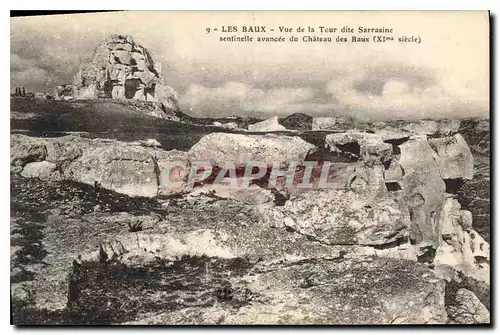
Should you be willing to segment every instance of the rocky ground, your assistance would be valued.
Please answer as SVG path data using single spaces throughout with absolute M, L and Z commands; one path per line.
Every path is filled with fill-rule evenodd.
M 11 301 L 13 324 L 368 324 L 489 323 L 489 120 L 407 122 L 350 126 L 350 132 L 342 127 L 312 131 L 303 129 L 310 120 L 296 115 L 287 122 L 269 119 L 248 129 L 196 121 L 177 122 L 146 116 L 135 107 L 110 101 L 86 103 L 18 100 L 12 104 L 11 166 Z M 246 159 L 255 159 L 266 164 L 315 161 L 334 163 L 334 179 L 340 186 L 329 190 L 305 189 L 269 184 L 268 175 L 246 188 L 233 189 L 208 183 L 192 185 L 185 183 L 173 191 L 161 184 L 161 167 L 173 160 L 184 162 L 186 166 L 199 159 L 208 159 L 216 166 L 231 160 L 242 165 Z M 186 174 L 179 170 L 179 180 L 185 182 Z M 282 125 L 299 124 L 297 129 L 288 129 Z

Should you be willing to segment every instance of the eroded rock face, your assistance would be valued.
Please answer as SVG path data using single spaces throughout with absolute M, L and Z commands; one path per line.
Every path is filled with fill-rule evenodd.
M 437 160 L 442 179 L 472 179 L 474 172 L 474 160 L 469 147 L 462 136 L 459 134 L 455 134 L 454 136 L 434 139 L 429 139 L 429 143 L 434 150 L 438 153 L 438 158 Z
M 490 253 L 489 244 L 476 232 L 470 228 L 467 231 L 462 228 L 464 217 L 463 211 L 460 210 L 460 205 L 456 199 L 449 197 L 442 204 L 441 210 L 436 218 L 437 224 L 441 230 L 441 236 L 442 241 L 436 252 L 435 263 L 449 265 L 476 279 L 489 283 L 489 267 Z
M 326 244 L 335 245 L 360 245 L 377 246 L 394 243 L 408 239 L 410 223 L 408 213 L 401 209 L 398 203 L 391 199 L 381 199 L 374 201 L 368 198 L 364 198 L 351 191 L 331 190 L 333 191 L 312 191 L 308 194 L 302 194 L 289 200 L 280 211 L 282 215 L 281 225 Z
M 317 190 L 317 184 L 305 189 L 278 187 L 272 189 L 260 184 L 239 188 L 226 187 L 231 184 L 227 177 L 222 185 L 187 185 L 186 180 L 194 160 L 207 160 L 216 167 L 232 161 L 240 168 L 250 161 L 287 166 L 290 162 L 303 163 L 310 152 L 318 147 L 297 137 L 272 135 L 213 133 L 204 137 L 187 152 L 175 150 L 166 151 L 148 142 L 126 142 L 70 136 L 40 139 L 14 134 L 11 162 L 27 179 L 14 174 L 12 205 L 15 215 L 11 224 L 13 247 L 10 260 L 17 264 L 10 273 L 18 281 L 24 276 L 31 276 L 29 281 L 14 284 L 13 296 L 16 300 L 50 312 L 44 322 L 66 320 L 68 269 L 80 255 L 86 270 L 79 285 L 82 322 L 96 322 L 153 324 L 337 324 L 446 323 L 448 317 L 456 322 L 487 322 L 489 271 L 489 244 L 472 228 L 472 217 L 468 207 L 462 208 L 454 195 L 446 194 L 439 154 L 428 143 L 434 141 L 424 136 L 413 136 L 384 140 L 383 135 L 357 132 L 329 135 L 329 148 L 353 154 L 354 160 L 334 164 L 332 181 L 341 183 L 337 189 Z M 458 274 L 482 284 L 477 291 L 467 287 L 477 299 L 463 290 L 456 294 L 454 309 L 444 305 L 444 279 Z M 174 161 L 177 165 L 170 175 L 180 182 L 177 189 L 162 189 L 161 172 Z M 63 178 L 88 184 L 101 183 L 101 191 L 85 186 L 58 183 L 52 174 L 57 170 Z M 459 316 L 472 309 L 470 301 L 481 317 L 459 320 Z M 425 133 L 437 128 L 431 123 L 420 129 Z M 439 267 L 449 268 L 450 275 L 434 272 Z M 288 197 L 278 204 L 276 197 L 280 192 Z M 401 190 L 389 189 L 388 184 L 398 184 Z M 146 196 L 150 199 L 129 197 L 125 194 Z M 96 314 L 97 306 L 108 314 Z M 23 240 L 27 230 L 32 240 Z M 422 258 L 430 250 L 436 254 Z M 243 176 L 236 175 L 238 186 Z M 460 161 L 459 155 L 452 155 L 454 160 Z
M 413 241 L 413 244 L 419 245 L 423 250 L 429 247 L 435 250 L 438 246 L 440 242 L 439 229 L 435 219 L 437 214 L 444 199 L 445 189 L 445 184 L 441 177 L 438 166 L 436 163 L 437 155 L 430 146 L 425 138 L 417 137 L 410 140 L 400 145 L 401 155 L 399 163 L 404 172 L 403 179 L 401 183 L 404 194 L 405 200 L 410 209 L 412 224 L 412 231 L 410 237 Z
M 490 322 L 490 311 L 485 307 L 474 293 L 464 288 L 460 288 L 456 293 L 453 303 L 447 306 L 447 312 L 452 322 L 459 324 L 486 324 Z

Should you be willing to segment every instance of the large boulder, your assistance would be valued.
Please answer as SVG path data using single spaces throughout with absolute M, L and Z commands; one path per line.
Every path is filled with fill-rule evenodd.
M 205 136 L 188 151 L 188 158 L 191 162 L 198 161 L 203 161 L 210 162 L 213 167 L 221 167 L 228 163 L 234 163 L 236 167 L 243 167 L 252 162 L 259 162 L 269 166 L 276 164 L 282 166 L 287 166 L 292 162 L 299 164 L 304 160 L 309 150 L 313 149 L 314 145 L 307 142 L 300 138 L 280 135 L 254 135 L 222 133 L 212 133 Z
M 331 129 L 336 125 L 337 121 L 338 120 L 334 117 L 314 117 L 312 121 L 312 130 L 324 130 Z
M 384 170 L 382 165 L 366 166 L 365 165 L 356 167 L 354 173 L 350 176 L 351 178 L 348 185 L 349 189 L 350 189 L 359 194 L 371 199 L 378 199 L 387 195 L 386 181 L 384 179 Z
M 440 172 L 443 179 L 472 179 L 474 172 L 474 159 L 469 147 L 460 133 L 453 136 L 441 138 L 429 139 L 430 146 L 438 153 L 438 159 L 437 159 Z
M 438 166 L 436 163 L 437 155 L 428 143 L 425 137 L 414 137 L 399 146 L 401 153 L 399 164 L 403 170 L 403 176 L 401 184 L 405 200 L 409 207 L 412 219 L 412 229 L 411 238 L 414 244 L 419 245 L 423 251 L 429 249 L 435 250 L 440 244 L 439 228 L 435 219 L 436 215 L 439 211 L 444 198 L 445 190 L 445 184 L 441 177 Z
M 487 283 L 489 283 L 489 271 L 490 251 L 489 244 L 476 232 L 472 229 L 465 231 L 462 226 L 463 215 L 460 209 L 460 203 L 454 198 L 448 197 L 444 201 L 436 218 L 437 224 L 440 228 L 440 232 L 442 241 L 436 252 L 434 262 L 437 264 L 442 264 L 451 266 L 467 275 Z
M 355 245 L 380 246 L 401 241 L 408 240 L 410 223 L 409 214 L 395 200 L 387 198 L 380 198 L 375 201 L 350 191 L 335 190 L 329 191 L 320 190 L 302 194 L 287 201 L 283 207 L 277 209 L 281 214 L 275 216 L 281 225 L 326 244 L 335 245 L 344 245 L 348 244 Z
M 149 151 L 145 148 L 137 146 L 130 146 L 120 143 L 114 143 L 110 145 L 99 146 L 85 151 L 80 158 L 72 162 L 64 172 L 66 177 L 72 180 L 88 184 L 100 183 L 102 187 L 132 196 L 141 196 L 152 197 L 157 195 L 158 187 L 158 176 L 157 165 Z
M 286 128 L 280 124 L 279 124 L 277 116 L 268 119 L 254 124 L 248 125 L 248 130 L 254 132 L 264 132 L 281 131 L 286 130 Z

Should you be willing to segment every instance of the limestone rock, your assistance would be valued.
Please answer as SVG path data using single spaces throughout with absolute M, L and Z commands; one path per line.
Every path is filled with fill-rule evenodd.
M 227 122 L 229 123 L 225 123 L 220 126 L 227 129 L 238 129 L 238 124 L 235 122 Z
M 434 135 L 438 130 L 438 125 L 436 121 L 432 120 L 420 120 L 422 121 L 411 122 L 406 124 L 402 126 L 402 130 L 405 131 L 412 133 L 412 135 Z
M 469 231 L 472 229 L 473 217 L 471 212 L 467 210 L 461 210 L 460 213 L 460 225 L 462 226 L 463 230 L 468 232 Z
M 171 87 L 164 84 L 160 82 L 156 84 L 153 99 L 161 103 L 165 111 L 177 111 L 179 108 L 178 103 L 179 97 L 176 91 Z
M 384 180 L 389 183 L 399 182 L 402 181 L 403 177 L 403 172 L 401 167 L 396 159 L 392 159 L 394 160 L 391 160 L 389 165 L 387 169 L 384 170 Z
M 17 134 L 13 134 L 10 138 L 10 164 L 13 166 L 23 166 L 30 162 L 42 161 L 46 158 L 47 152 L 44 142 L 42 139 L 31 137 L 25 135 Z
M 40 162 L 34 162 L 26 164 L 21 174 L 23 177 L 30 178 L 38 178 L 42 180 L 60 180 L 62 177 L 57 169 L 57 164 L 46 161 L 42 161 Z
M 387 189 L 385 185 L 384 174 L 382 165 L 376 165 L 372 167 L 364 166 L 357 167 L 349 183 L 349 188 L 355 192 L 363 195 L 369 198 L 376 198 L 385 196 L 387 192 Z
M 313 117 L 307 115 L 302 113 L 295 113 L 279 120 L 280 124 L 284 126 L 286 129 L 301 130 L 311 130 L 312 128 Z
M 141 196 L 152 197 L 157 195 L 158 188 L 157 179 L 157 166 L 151 155 L 146 148 L 129 146 L 117 143 L 110 145 L 106 145 L 87 150 L 65 170 L 65 174 L 71 179 L 83 183 L 93 185 L 95 181 L 101 183 L 102 187 L 132 196 Z
M 161 143 L 154 139 L 149 139 L 145 140 L 140 140 L 139 143 L 144 146 L 149 147 L 153 147 L 157 148 L 161 147 Z
M 330 129 L 334 127 L 336 123 L 336 118 L 332 117 L 314 117 L 312 121 L 312 130 L 323 130 Z
M 278 209 L 283 215 L 282 225 L 290 228 L 304 235 L 309 236 L 323 243 L 334 245 L 339 244 L 352 244 L 377 246 L 395 242 L 401 239 L 408 238 L 410 225 L 409 216 L 394 200 L 387 198 L 378 199 L 374 201 L 357 195 L 351 191 L 333 190 L 335 191 L 312 191 L 306 194 L 302 194 L 287 201 L 283 208 Z
M 447 313 L 452 322 L 460 324 L 486 324 L 490 323 L 490 311 L 485 307 L 474 293 L 464 288 L 460 288 L 456 293 L 454 299 L 454 303 L 447 306 Z
M 238 167 L 245 166 L 250 162 L 259 162 L 271 167 L 275 163 L 283 166 L 287 166 L 292 162 L 299 164 L 303 161 L 307 154 L 315 146 L 299 138 L 280 135 L 274 135 L 270 134 L 262 135 L 232 134 L 228 133 L 212 133 L 205 136 L 188 151 L 188 158 L 191 162 L 198 161 L 207 161 L 211 163 L 213 167 L 221 167 L 228 163 L 233 163 Z
M 263 132 L 282 131 L 287 129 L 283 126 L 279 124 L 277 116 L 268 119 L 254 124 L 248 125 L 248 130 L 254 132 Z
M 445 189 L 445 184 L 441 177 L 436 161 L 437 156 L 424 138 L 411 138 L 410 140 L 400 145 L 401 155 L 399 163 L 403 170 L 404 174 L 401 184 L 406 202 L 410 208 L 412 219 L 412 231 L 411 238 L 415 244 L 420 245 L 423 249 L 430 247 L 435 250 L 440 244 L 440 236 L 439 228 L 435 221 L 435 217 L 439 210 L 444 199 Z
M 467 275 L 489 283 L 489 266 L 490 252 L 489 245 L 478 233 L 471 229 L 468 232 L 463 230 L 461 225 L 462 215 L 458 201 L 452 198 L 446 198 L 442 206 L 441 210 L 436 218 L 437 224 L 441 229 L 441 235 L 442 241 L 436 253 L 434 261 L 437 264 L 443 264 L 451 266 Z
M 169 151 L 162 151 L 160 155 L 157 157 L 157 161 L 159 172 L 159 193 L 163 195 L 167 195 L 188 192 L 193 188 L 188 186 L 187 180 L 190 170 L 190 163 L 187 158 L 187 152 L 176 150 L 171 150 Z
M 360 157 L 367 162 L 383 162 L 387 161 L 391 158 L 392 150 L 392 145 L 388 143 L 383 142 L 381 137 L 379 135 L 359 132 L 348 132 L 344 133 L 340 133 L 330 134 L 326 136 L 325 141 L 326 145 L 333 151 L 339 151 L 337 152 L 348 151 L 354 155 Z
M 453 135 L 455 136 L 435 139 L 430 139 L 429 143 L 438 154 L 438 163 L 442 178 L 445 179 L 472 179 L 474 172 L 474 160 L 469 147 L 462 136 L 458 134 Z

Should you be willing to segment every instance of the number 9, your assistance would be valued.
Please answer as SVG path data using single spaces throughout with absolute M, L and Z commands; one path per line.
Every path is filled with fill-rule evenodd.
M 209 33 L 210 33 L 211 29 L 210 28 L 206 28 L 206 32 Z

